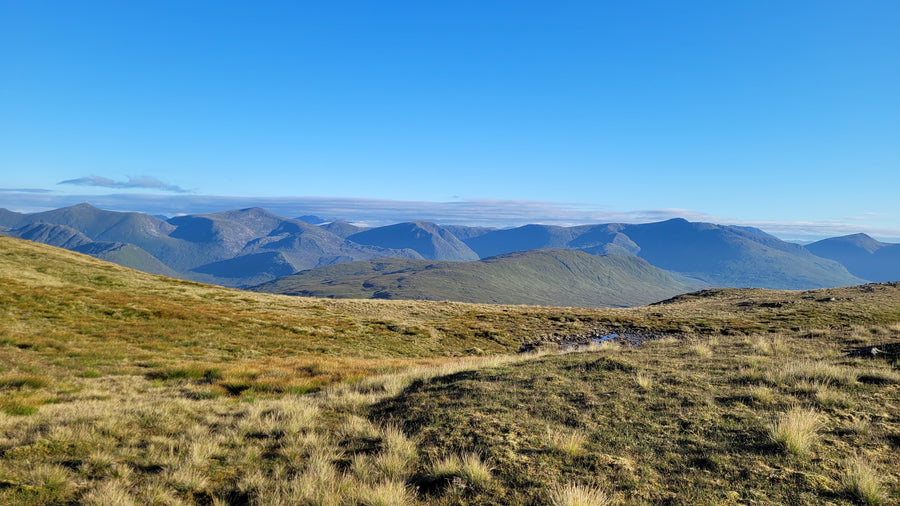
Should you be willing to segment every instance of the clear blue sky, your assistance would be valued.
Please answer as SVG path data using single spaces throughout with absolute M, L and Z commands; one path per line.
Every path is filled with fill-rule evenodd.
M 263 2 L 235 1 L 0 1 L 0 207 L 30 210 L 65 202 L 70 196 L 149 195 L 187 211 L 194 202 L 238 203 L 307 197 L 328 197 L 344 203 L 364 199 L 465 204 L 485 200 L 537 222 L 565 218 L 577 221 L 679 215 L 698 220 L 756 224 L 787 237 L 792 226 L 836 235 L 857 230 L 900 241 L 900 1 L 672 1 L 600 2 L 455 1 Z

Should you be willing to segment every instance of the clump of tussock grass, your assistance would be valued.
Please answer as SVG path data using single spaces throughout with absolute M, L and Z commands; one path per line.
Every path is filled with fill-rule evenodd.
M 116 479 L 101 482 L 89 490 L 86 494 L 81 497 L 80 501 L 87 506 L 132 506 L 137 504 L 130 491 L 130 483 L 122 480 Z
M 878 505 L 883 503 L 884 499 L 884 489 L 881 483 L 878 472 L 867 464 L 862 458 L 858 457 L 846 463 L 846 468 L 842 482 L 847 492 L 852 495 L 864 504 L 873 505 Z
M 365 418 L 357 415 L 351 415 L 346 418 L 338 431 L 338 435 L 345 439 L 374 439 L 379 437 L 379 432 L 372 422 Z
M 764 385 L 758 385 L 750 388 L 750 398 L 756 402 L 761 404 L 768 405 L 774 403 L 775 397 L 775 393 L 772 388 Z
M 703 342 L 699 342 L 691 345 L 688 350 L 690 355 L 702 358 L 708 358 L 713 356 L 713 351 L 709 344 Z
M 74 492 L 74 486 L 73 473 L 68 469 L 59 465 L 53 464 L 40 463 L 32 467 L 25 476 L 25 481 L 37 495 L 37 503 L 64 503 L 72 499 Z
M 861 436 L 865 436 L 869 435 L 872 431 L 872 425 L 869 419 L 865 417 L 854 417 L 848 428 L 850 432 Z
M 555 486 L 550 493 L 549 502 L 552 506 L 605 506 L 612 503 L 612 498 L 603 490 L 595 486 L 589 486 L 567 483 L 568 484 Z
M 493 480 L 490 466 L 482 460 L 477 453 L 468 452 L 461 455 L 453 454 L 433 462 L 430 468 L 430 473 L 433 479 L 450 481 L 454 478 L 460 478 L 469 486 L 476 489 L 487 489 Z
M 547 442 L 549 447 L 564 454 L 572 456 L 577 456 L 583 452 L 587 436 L 581 431 L 577 430 L 565 431 L 559 429 L 547 427 Z
M 30 374 L 12 374 L 0 377 L 0 390 L 7 389 L 18 389 L 25 388 L 36 389 L 44 387 L 49 384 L 49 377 Z
M 818 441 L 818 434 L 823 425 L 821 416 L 815 409 L 795 407 L 782 414 L 769 428 L 769 435 L 772 440 L 780 445 L 790 453 L 801 458 L 807 457 L 811 452 L 812 446 Z
M 788 350 L 785 342 L 784 335 L 777 334 L 772 336 L 764 335 L 756 335 L 748 338 L 747 342 L 751 349 L 759 355 L 770 356 L 777 356 L 784 355 Z
M 648 373 L 644 372 L 638 372 L 635 376 L 635 382 L 638 387 L 641 391 L 646 392 L 650 391 L 654 386 L 654 380 L 652 376 Z
M 397 373 L 364 378 L 353 385 L 353 389 L 364 394 L 376 393 L 390 396 L 397 395 L 413 381 L 416 371 L 410 371 L 405 373 Z
M 186 461 L 182 461 L 175 468 L 168 471 L 164 476 L 168 485 L 180 492 L 189 494 L 201 492 L 207 489 L 209 482 L 208 474 L 201 468 Z
M 416 499 L 413 491 L 405 482 L 392 480 L 371 485 L 365 485 L 355 490 L 355 497 L 359 504 L 366 506 L 402 506 L 416 504 Z
M 388 425 L 382 429 L 382 450 L 376 458 L 375 464 L 380 474 L 388 480 L 399 480 L 406 477 L 411 466 L 415 460 L 417 448 L 413 442 L 407 438 L 399 428 L 393 425 Z
M 802 381 L 815 382 L 822 384 L 849 385 L 856 383 L 858 375 L 853 369 L 844 366 L 831 364 L 827 362 L 818 360 L 800 360 L 786 363 L 769 370 L 766 376 L 768 381 L 773 384 L 783 385 L 795 384 Z
M 844 392 L 830 388 L 829 388 L 827 384 L 821 384 L 815 392 L 814 397 L 818 404 L 826 408 L 851 408 L 854 404 L 853 400 Z

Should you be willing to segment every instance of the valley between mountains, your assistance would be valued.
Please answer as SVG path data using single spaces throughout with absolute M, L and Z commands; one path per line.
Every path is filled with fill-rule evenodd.
M 254 208 L 165 219 L 144 214 L 107 211 L 82 204 L 46 212 L 23 214 L 0 209 L 0 233 L 72 250 L 146 272 L 202 282 L 286 294 L 338 297 L 458 301 L 462 302 L 610 307 L 646 304 L 705 287 L 750 287 L 780 289 L 812 289 L 900 279 L 900 245 L 881 243 L 861 234 L 829 239 L 805 246 L 785 242 L 758 229 L 674 220 L 644 224 L 603 224 L 568 227 L 531 225 L 510 229 L 450 226 L 418 221 L 367 229 L 337 220 L 319 224 L 321 218 L 288 219 Z

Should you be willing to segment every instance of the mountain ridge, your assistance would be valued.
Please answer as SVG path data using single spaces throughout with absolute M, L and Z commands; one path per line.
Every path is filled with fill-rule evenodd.
M 755 228 L 692 222 L 682 219 L 644 224 L 605 223 L 564 227 L 533 224 L 510 229 L 441 225 L 420 220 L 373 228 L 363 228 L 338 220 L 316 226 L 300 220 L 280 217 L 258 207 L 162 219 L 140 213 L 107 211 L 85 204 L 27 215 L 6 210 L 0 213 L 0 226 L 8 236 L 30 236 L 38 241 L 75 248 L 87 241 L 114 244 L 129 244 L 138 249 L 129 251 L 111 246 L 87 248 L 95 254 L 127 258 L 130 266 L 198 281 L 240 287 L 267 282 L 285 274 L 342 263 L 386 257 L 443 261 L 473 261 L 501 254 L 540 249 L 565 249 L 597 255 L 622 255 L 642 258 L 658 268 L 714 286 L 803 289 L 857 284 L 871 278 L 852 275 L 839 261 L 815 255 L 810 248 L 788 243 Z M 889 265 L 900 265 L 890 244 L 872 253 Z
M 880 242 L 865 234 L 853 234 L 844 236 L 826 239 L 806 245 L 806 249 L 818 256 L 835 260 L 846 266 L 849 271 L 855 275 L 867 280 L 876 282 L 900 280 L 900 244 L 895 244 Z
M 597 256 L 574 250 L 544 249 L 509 253 L 471 262 L 388 259 L 356 262 L 304 271 L 250 289 L 260 292 L 320 297 L 440 300 L 474 303 L 545 305 L 591 307 L 621 307 L 647 304 L 700 287 L 676 280 L 668 273 L 639 258 L 613 255 Z

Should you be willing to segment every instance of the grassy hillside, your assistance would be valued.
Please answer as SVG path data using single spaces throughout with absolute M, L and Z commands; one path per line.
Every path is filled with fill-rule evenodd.
M 900 284 L 884 284 L 816 291 L 712 290 L 681 296 L 660 305 L 628 309 L 581 309 L 400 301 L 325 300 L 250 293 L 143 274 L 76 253 L 0 236 L 0 504 L 603 504 L 612 503 L 729 504 L 897 503 L 900 499 L 900 378 L 896 350 L 900 341 Z M 612 343 L 576 349 L 563 344 L 610 332 L 666 337 L 633 348 Z M 541 342 L 540 353 L 514 354 L 522 343 Z M 875 346 L 889 353 L 848 355 Z
M 176 272 L 145 251 L 131 244 L 102 242 L 91 242 L 71 249 L 76 252 L 86 254 L 104 261 L 112 262 L 122 266 L 148 273 L 170 276 L 178 276 Z
M 597 256 L 573 250 L 538 250 L 508 254 L 474 262 L 434 262 L 417 260 L 385 259 L 336 265 L 306 271 L 255 287 L 254 291 L 322 297 L 398 299 L 451 300 L 463 302 L 597 307 L 608 306 L 632 306 L 650 303 L 691 290 L 690 286 L 676 280 L 669 274 L 638 258 L 618 256 Z

